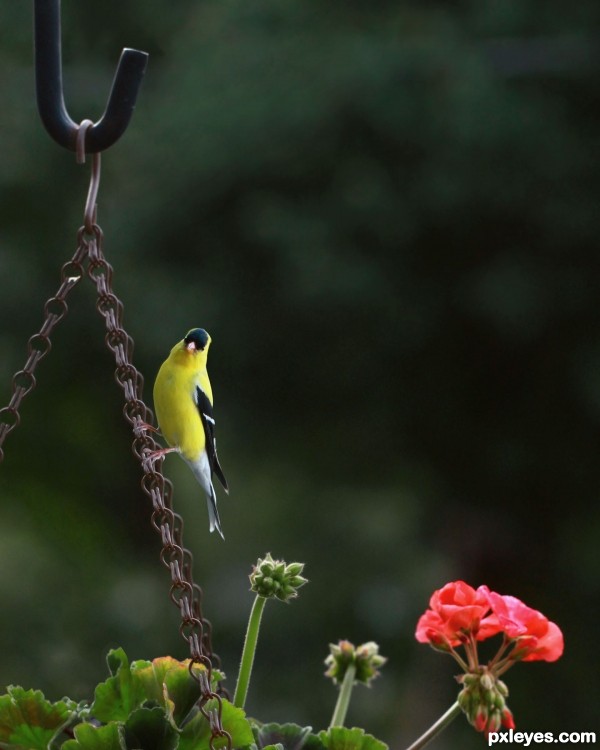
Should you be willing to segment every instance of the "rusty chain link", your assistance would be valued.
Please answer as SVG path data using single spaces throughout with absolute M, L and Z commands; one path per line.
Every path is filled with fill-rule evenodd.
M 66 300 L 69 293 L 76 285 L 84 274 L 83 265 L 85 254 L 84 248 L 78 246 L 74 255 L 71 260 L 64 264 L 61 270 L 61 283 L 55 295 L 46 302 L 44 308 L 44 323 L 38 332 L 30 337 L 28 344 L 28 357 L 23 368 L 13 375 L 12 386 L 12 395 L 8 405 L 0 409 L 0 464 L 4 458 L 3 444 L 8 434 L 20 424 L 20 414 L 19 409 L 24 398 L 32 391 L 36 384 L 35 371 L 40 361 L 47 355 L 51 348 L 51 341 L 50 336 L 56 326 L 66 316 L 68 309 Z
M 29 338 L 27 363 L 13 376 L 13 392 L 9 404 L 0 410 L 0 464 L 4 457 L 2 446 L 7 435 L 20 424 L 20 407 L 23 399 L 36 385 L 35 370 L 41 360 L 51 349 L 50 334 L 68 312 L 66 298 L 73 287 L 86 275 L 95 286 L 97 294 L 96 308 L 105 321 L 106 331 L 105 342 L 113 354 L 116 366 L 115 379 L 123 391 L 125 400 L 123 411 L 126 420 L 132 426 L 134 437 L 132 449 L 143 469 L 141 487 L 152 503 L 151 523 L 161 537 L 162 547 L 159 559 L 169 571 L 171 578 L 170 599 L 179 610 L 181 617 L 180 632 L 190 651 L 189 671 L 199 685 L 201 693 L 199 708 L 209 723 L 211 734 L 210 746 L 213 750 L 215 740 L 220 737 L 225 738 L 227 750 L 231 750 L 231 736 L 223 729 L 221 695 L 227 695 L 219 686 L 218 693 L 211 688 L 213 667 L 220 667 L 219 657 L 212 651 L 211 624 L 201 613 L 202 589 L 193 581 L 193 555 L 183 544 L 183 518 L 173 510 L 173 485 L 162 473 L 162 457 L 152 467 L 145 459 L 147 453 L 160 448 L 145 426 L 153 423 L 154 415 L 142 399 L 143 378 L 132 362 L 134 341 L 122 326 L 123 305 L 112 289 L 113 270 L 103 254 L 103 232 L 96 222 L 95 205 L 100 176 L 100 153 L 93 155 L 92 172 L 84 216 L 84 224 L 77 233 L 77 247 L 72 259 L 61 268 L 62 282 L 55 296 L 50 298 L 44 308 L 44 321 L 40 331 Z M 90 127 L 84 120 L 80 133 Z M 214 702 L 215 707 L 206 708 L 209 701 Z M 80 145 L 77 159 L 82 162 Z M 78 141 L 83 144 L 84 136 Z

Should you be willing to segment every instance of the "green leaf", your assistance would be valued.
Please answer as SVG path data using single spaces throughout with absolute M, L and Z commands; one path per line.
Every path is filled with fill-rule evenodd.
M 302 727 L 293 723 L 280 724 L 274 723 L 268 723 L 259 727 L 255 732 L 258 747 L 264 750 L 271 745 L 281 745 L 284 750 L 301 750 L 304 746 L 308 737 L 311 733 L 313 727 Z
M 131 667 L 134 680 L 140 684 L 147 699 L 154 700 L 165 709 L 174 726 L 180 726 L 201 695 L 198 683 L 191 675 L 188 668 L 189 660 L 182 662 L 170 657 L 161 657 L 149 662 L 134 662 Z
M 5 695 L 0 696 L 0 744 L 4 747 L 27 750 L 45 750 L 54 737 L 67 725 L 77 713 L 76 703 L 67 699 L 54 703 L 47 701 L 41 691 L 27 690 L 17 686 L 9 686 Z
M 172 726 L 177 729 L 185 720 L 200 696 L 199 684 L 189 673 L 189 660 L 179 661 L 170 657 L 160 657 L 151 662 L 146 660 L 136 660 L 130 664 L 124 651 L 120 648 L 108 652 L 107 661 L 111 676 L 96 688 L 95 699 L 90 711 L 94 717 L 104 722 L 115 721 L 126 721 L 129 715 L 147 702 L 152 701 L 163 707 Z M 225 676 L 218 670 L 213 670 L 211 675 L 213 687 Z
M 111 649 L 106 656 L 106 661 L 111 675 L 115 676 L 122 665 L 128 665 L 128 659 L 123 649 L 121 647 L 116 649 Z
M 158 706 L 153 708 L 140 708 L 133 712 L 125 724 L 125 738 L 127 748 L 131 750 L 138 748 L 145 750 L 174 750 L 178 747 L 179 737 L 177 729 L 172 726 L 163 708 Z
M 388 750 L 388 746 L 371 735 L 366 733 L 360 728 L 333 727 L 328 730 L 319 733 L 319 738 L 327 750 Z
M 96 719 L 106 723 L 113 721 L 126 721 L 129 715 L 146 700 L 143 684 L 133 678 L 132 671 L 123 649 L 117 649 L 109 652 L 107 660 L 112 676 L 96 687 L 94 699 L 90 712 Z
M 123 734 L 123 724 L 116 722 L 112 722 L 104 726 L 97 727 L 89 723 L 81 723 L 74 728 L 75 739 L 66 741 L 62 746 L 61 750 L 126 750 Z
M 222 711 L 221 720 L 224 730 L 230 734 L 233 748 L 244 747 L 253 743 L 254 738 L 250 724 L 243 710 L 234 706 L 229 701 L 221 699 Z M 190 721 L 185 724 L 180 739 L 179 750 L 209 750 L 211 733 L 208 722 L 199 709 Z M 215 738 L 214 747 L 218 749 L 227 746 L 226 738 Z M 217 700 L 209 700 L 204 708 L 209 712 L 217 708 Z

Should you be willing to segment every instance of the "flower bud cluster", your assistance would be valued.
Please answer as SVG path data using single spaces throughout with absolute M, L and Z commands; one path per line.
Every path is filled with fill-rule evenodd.
M 308 580 L 301 575 L 304 567 L 304 563 L 294 562 L 287 565 L 284 561 L 274 560 L 269 552 L 264 559 L 259 558 L 250 575 L 251 591 L 264 598 L 276 598 L 286 602 L 298 596 L 297 589 L 304 585 Z
M 506 704 L 508 689 L 505 683 L 496 677 L 487 668 L 482 667 L 478 673 L 469 672 L 459 678 L 464 687 L 458 696 L 458 703 L 475 729 L 486 734 L 498 731 L 502 726 L 508 729 L 515 728 L 513 716 Z
M 385 664 L 388 659 L 379 654 L 379 647 L 377 643 L 371 641 L 356 647 L 350 642 L 346 640 L 341 640 L 336 644 L 330 644 L 330 655 L 326 658 L 325 663 L 328 668 L 324 675 L 331 678 L 335 684 L 341 684 L 350 665 L 355 667 L 355 673 L 354 682 L 359 682 L 369 686 L 371 681 L 379 675 L 379 668 Z

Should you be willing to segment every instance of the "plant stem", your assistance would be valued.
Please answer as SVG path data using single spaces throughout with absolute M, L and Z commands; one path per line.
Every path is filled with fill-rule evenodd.
M 463 671 L 468 672 L 470 671 L 470 667 L 455 650 L 455 649 L 451 647 L 449 652 L 451 656 L 455 659 Z
M 457 701 L 455 702 L 425 733 L 410 746 L 407 750 L 420 750 L 423 748 L 447 727 L 462 711 Z
M 330 727 L 343 726 L 349 705 L 354 684 L 354 680 L 356 673 L 356 666 L 350 663 L 344 676 L 332 718 L 330 723 Z
M 241 660 L 239 673 L 234 696 L 233 702 L 236 707 L 243 708 L 245 704 L 256 648 L 263 610 L 267 599 L 260 596 L 256 596 L 250 615 Z

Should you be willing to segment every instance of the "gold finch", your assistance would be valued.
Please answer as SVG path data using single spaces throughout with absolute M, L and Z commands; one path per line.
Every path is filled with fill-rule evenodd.
M 212 390 L 207 371 L 207 356 L 211 341 L 209 334 L 201 327 L 190 330 L 182 341 L 177 343 L 159 369 L 154 386 L 153 394 L 155 410 L 159 428 L 169 447 L 154 451 L 145 458 L 152 463 L 169 452 L 177 452 L 190 467 L 206 495 L 211 533 L 215 528 L 224 540 L 217 504 L 217 499 L 212 479 L 216 475 L 227 493 L 228 486 L 217 456 Z

